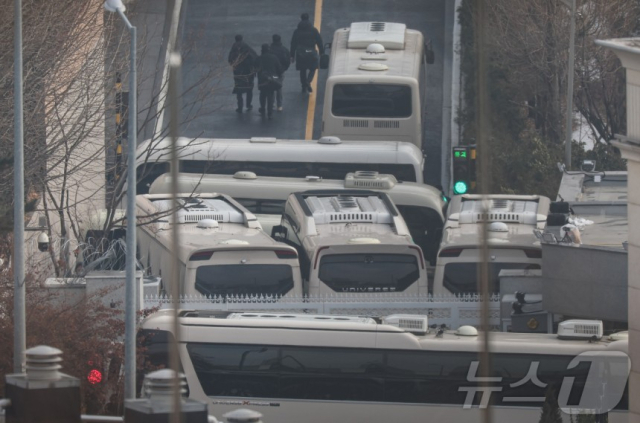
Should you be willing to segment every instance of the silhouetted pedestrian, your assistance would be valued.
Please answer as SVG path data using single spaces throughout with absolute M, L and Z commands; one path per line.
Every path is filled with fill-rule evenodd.
M 324 48 L 321 36 L 319 32 L 309 20 L 309 16 L 306 12 L 301 15 L 301 20 L 293 34 L 291 44 L 291 62 L 296 62 L 296 69 L 300 71 L 300 80 L 303 92 L 307 91 L 312 93 L 311 83 L 313 80 L 315 72 L 318 67 L 318 53 L 316 50 L 316 45 L 321 55 L 324 54 Z
M 268 44 L 263 44 L 261 48 L 261 54 L 257 61 L 258 87 L 260 91 L 260 113 L 264 115 L 266 113 L 269 119 L 271 119 L 273 108 L 275 90 L 281 86 L 281 79 L 283 71 L 278 58 L 271 52 Z
M 237 107 L 236 112 L 241 113 L 243 106 L 243 99 L 242 95 L 246 93 L 246 110 L 252 110 L 252 103 L 256 61 L 258 56 L 256 52 L 247 44 L 243 40 L 242 35 L 236 35 L 234 43 L 229 53 L 228 60 L 229 64 L 233 67 L 234 81 L 234 87 L 233 92 L 237 97 Z
M 281 77 L 281 83 L 285 82 L 284 81 L 284 72 L 289 68 L 290 64 L 290 53 L 288 49 L 282 44 L 280 35 L 275 33 L 272 37 L 272 43 L 270 47 L 270 51 L 277 57 L 282 67 L 283 73 Z M 278 88 L 280 89 L 276 89 L 275 94 L 276 106 L 278 111 L 283 111 L 282 102 L 282 87 Z

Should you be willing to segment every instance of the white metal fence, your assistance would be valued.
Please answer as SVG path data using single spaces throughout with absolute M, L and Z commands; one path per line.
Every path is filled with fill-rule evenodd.
M 479 326 L 481 321 L 481 311 L 482 298 L 476 295 L 464 296 L 407 296 L 371 293 L 373 294 L 340 294 L 318 297 L 228 297 L 182 296 L 179 300 L 180 308 L 195 310 L 213 310 L 243 312 L 300 313 L 335 315 L 384 316 L 392 314 L 419 314 L 428 316 L 430 324 L 445 325 L 449 328 L 456 328 L 462 325 Z M 490 326 L 500 328 L 500 299 L 498 295 L 489 297 Z M 167 297 L 145 296 L 144 308 L 173 308 L 173 300 Z

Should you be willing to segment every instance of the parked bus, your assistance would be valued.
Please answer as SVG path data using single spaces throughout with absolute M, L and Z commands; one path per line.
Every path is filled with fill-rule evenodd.
M 426 49 L 422 33 L 416 30 L 407 29 L 405 24 L 381 22 L 357 22 L 335 32 L 332 44 L 328 77 L 325 90 L 322 129 L 322 136 L 333 135 L 345 140 L 372 141 L 393 140 L 407 142 L 422 148 L 426 85 L 426 71 L 427 55 L 432 63 L 432 52 Z
M 182 138 L 178 139 L 179 171 L 183 173 L 232 175 L 239 171 L 251 171 L 263 176 L 290 177 L 304 178 L 310 174 L 328 179 L 344 179 L 347 173 L 362 170 L 394 175 L 400 181 L 423 183 L 424 156 L 420 149 L 411 144 L 391 141 L 369 144 L 354 142 L 343 142 L 333 136 L 316 141 L 300 140 L 278 140 L 274 138 L 230 139 L 192 139 Z M 149 186 L 159 176 L 170 171 L 170 139 L 163 139 L 158 141 L 148 140 L 138 147 L 137 170 L 137 194 L 148 193 Z
M 181 294 L 191 295 L 196 294 L 217 297 L 268 295 L 273 296 L 302 295 L 302 286 L 297 252 L 294 248 L 275 241 L 263 231 L 255 216 L 229 197 L 221 194 L 206 194 L 195 196 L 180 194 L 179 209 L 174 211 L 171 195 L 139 195 L 136 200 L 138 223 L 138 254 L 147 272 L 162 278 L 161 292 L 171 293 L 172 283 L 178 283 Z M 180 248 L 177 252 L 179 260 L 179 282 L 171 279 L 172 251 L 172 229 L 176 230 L 179 235 Z M 177 228 L 172 228 L 172 215 L 175 211 L 178 215 L 179 224 Z
M 311 176 L 300 178 L 267 177 L 250 172 L 238 172 L 233 175 L 201 175 L 181 173 L 178 176 L 178 191 L 183 192 L 206 193 L 217 192 L 229 195 L 257 216 L 266 233 L 271 233 L 272 226 L 278 225 L 287 199 L 291 193 L 319 189 L 342 190 L 365 189 L 387 193 L 400 212 L 408 227 L 414 242 L 422 248 L 426 260 L 435 265 L 443 228 L 447 201 L 442 192 L 428 185 L 409 182 L 400 182 L 392 175 L 379 174 L 375 172 L 357 171 L 347 174 L 343 180 L 332 180 Z M 167 194 L 171 192 L 171 178 L 168 173 L 157 178 L 148 189 L 151 194 Z
M 491 399 L 493 423 L 538 423 L 546 397 L 556 398 L 566 412 L 568 403 L 586 415 L 596 408 L 601 414 L 609 409 L 608 422 L 627 422 L 628 394 L 625 389 L 629 372 L 628 341 L 601 337 L 602 322 L 570 321 L 561 323 L 562 339 L 550 334 L 492 333 L 490 339 L 492 374 L 486 387 L 478 380 L 479 355 L 484 339 L 472 326 L 462 326 L 457 331 L 430 330 L 426 316 L 404 315 L 386 316 L 377 321 L 368 317 L 282 314 L 261 312 L 244 313 L 180 310 L 178 343 L 181 366 L 187 380 L 189 397 L 209 404 L 209 412 L 219 416 L 240 407 L 255 409 L 264 415 L 264 421 L 322 423 L 333 421 L 357 423 L 410 422 L 426 421 L 444 423 L 477 422 L 481 420 L 483 401 Z M 174 339 L 172 310 L 164 310 L 145 319 L 139 334 L 146 351 L 146 365 L 167 366 L 169 345 Z
M 382 293 L 412 295 L 426 295 L 428 291 L 426 267 L 421 248 L 412 241 L 407 227 L 395 206 L 386 194 L 372 191 L 318 190 L 291 194 L 286 203 L 281 225 L 273 228 L 272 235 L 275 239 L 295 247 L 299 254 L 302 276 L 308 293 L 312 296 L 349 292 L 364 293 Z
M 461 195 L 453 198 L 449 205 L 447 220 L 444 227 L 442 241 L 438 255 L 434 283 L 434 294 L 474 294 L 478 292 L 477 285 L 478 266 L 481 261 L 481 223 L 486 220 L 489 224 L 488 231 L 489 255 L 491 259 L 489 265 L 490 283 L 494 292 L 500 292 L 499 277 L 500 270 L 515 269 L 540 269 L 542 262 L 542 250 L 539 240 L 534 234 L 534 229 L 544 229 L 549 211 L 550 201 L 547 197 L 541 196 L 507 195 L 488 195 L 489 209 L 485 212 L 481 195 Z

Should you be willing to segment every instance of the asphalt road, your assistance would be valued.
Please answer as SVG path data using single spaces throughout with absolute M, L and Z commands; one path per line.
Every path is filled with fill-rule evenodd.
M 183 89 L 187 92 L 182 103 L 184 124 L 181 130 L 183 137 L 247 138 L 254 136 L 271 136 L 283 139 L 305 139 L 309 95 L 301 93 L 298 75 L 293 66 L 285 73 L 283 93 L 284 112 L 274 114 L 274 120 L 264 120 L 258 112 L 258 89 L 254 89 L 254 111 L 237 114 L 235 97 L 232 93 L 233 82 L 231 70 L 226 60 L 235 35 L 240 34 L 259 53 L 261 43 L 270 43 L 272 34 L 279 33 L 287 48 L 301 13 L 308 12 L 313 22 L 316 0 L 239 0 L 232 2 L 213 2 L 209 0 L 184 0 L 179 38 L 183 55 Z M 442 134 L 443 92 L 443 80 L 445 49 L 452 46 L 445 46 L 445 30 L 450 31 L 445 14 L 445 0 L 324 0 L 322 4 L 321 31 L 324 42 L 331 42 L 335 29 L 348 26 L 355 21 L 381 21 L 405 23 L 410 28 L 422 31 L 426 39 L 432 40 L 436 62 L 428 67 L 427 85 L 428 89 L 427 116 L 423 148 L 427 154 L 425 177 L 427 183 L 439 184 Z M 312 137 L 316 140 L 320 135 L 324 86 L 327 75 L 327 70 L 319 70 L 318 85 Z

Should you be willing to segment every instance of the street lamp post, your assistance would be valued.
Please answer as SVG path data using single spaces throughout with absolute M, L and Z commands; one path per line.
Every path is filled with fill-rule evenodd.
M 103 7 L 110 12 L 117 12 L 123 20 L 130 32 L 131 45 L 130 50 L 129 97 L 128 110 L 129 114 L 127 171 L 127 204 L 126 208 L 127 224 L 126 247 L 126 275 L 125 298 L 125 399 L 136 399 L 136 315 L 137 311 L 136 304 L 136 227 L 135 205 L 136 191 L 136 170 L 135 166 L 137 141 L 137 119 L 136 115 L 137 103 L 136 81 L 137 77 L 136 67 L 137 57 L 136 41 L 137 37 L 137 29 L 129 21 L 124 13 L 126 9 L 121 0 L 106 0 Z

